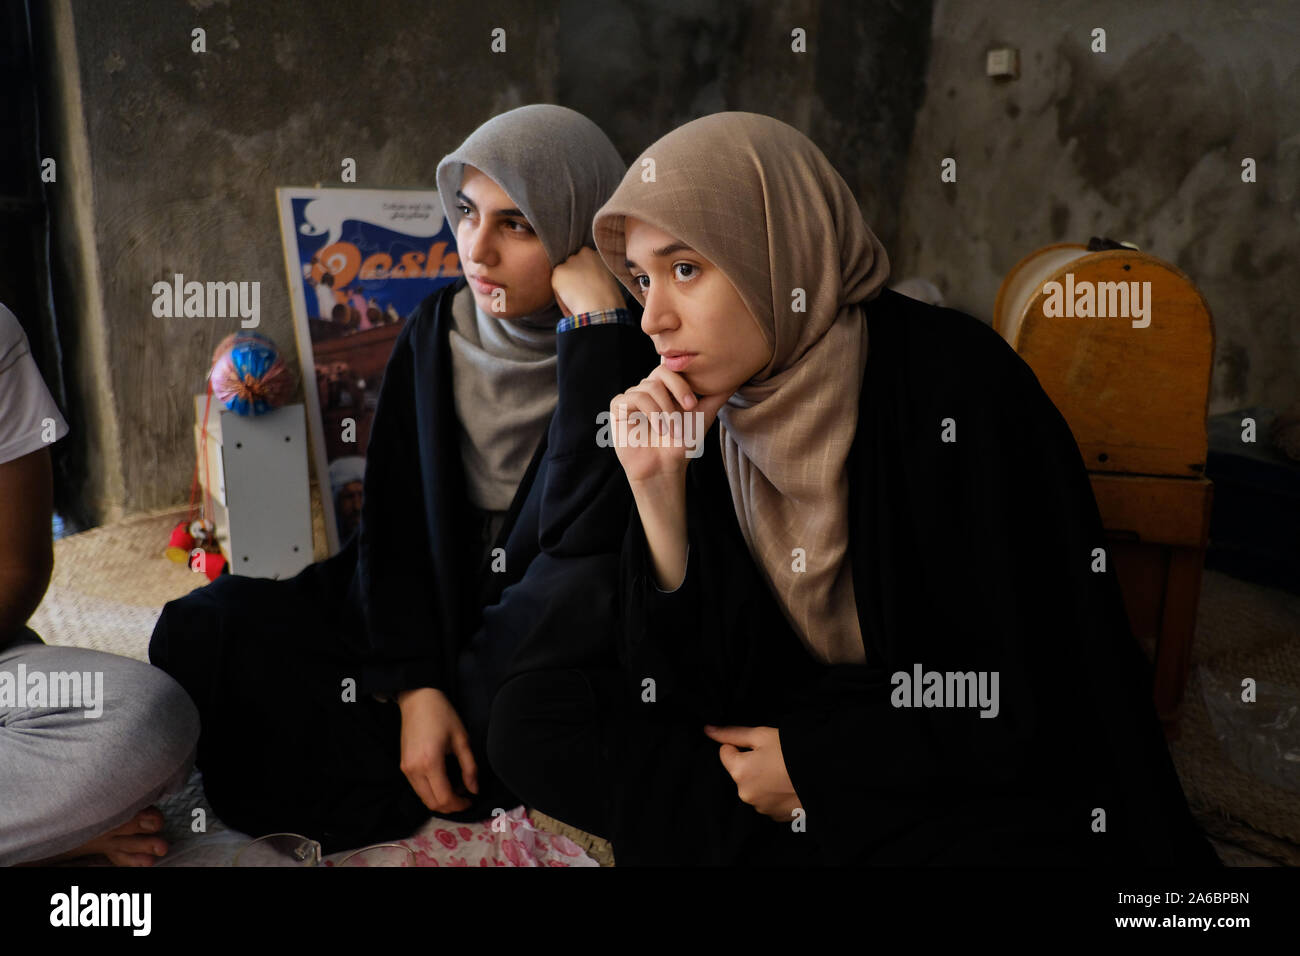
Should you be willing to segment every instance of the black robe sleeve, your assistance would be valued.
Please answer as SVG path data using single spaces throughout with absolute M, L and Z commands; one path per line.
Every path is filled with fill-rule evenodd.
M 613 446 L 598 443 L 600 413 L 607 412 L 611 397 L 648 374 L 658 359 L 650 339 L 639 330 L 641 307 L 625 295 L 626 314 L 621 321 L 584 326 L 557 333 L 558 400 L 548 433 L 546 454 L 535 491 L 537 552 L 523 579 L 485 602 L 482 625 L 462 666 L 462 672 L 487 670 L 504 678 L 525 672 L 615 663 L 613 635 L 618 622 L 617 553 L 633 499 Z
M 703 725 L 725 709 L 721 702 L 728 684 L 716 668 L 714 657 L 697 644 L 704 605 L 700 598 L 698 560 L 691 560 L 693 548 L 688 545 L 686 573 L 676 590 L 666 593 L 657 587 L 640 516 L 633 508 L 620 561 L 622 572 L 621 588 L 625 609 L 618 662 L 629 679 L 648 693 L 657 709 L 673 708 Z M 695 531 L 688 517 L 688 542 Z
M 405 322 L 387 363 L 367 448 L 362 518 L 358 535 L 358 564 L 354 585 L 365 622 L 361 689 L 367 693 L 389 693 L 416 687 L 448 688 L 450 677 L 441 635 L 435 633 L 439 619 L 423 473 L 420 458 L 421 436 L 417 421 L 416 353 L 412 339 L 421 322 L 431 331 L 437 298 L 433 296 Z
M 794 685 L 818 672 L 815 662 L 800 645 L 749 555 L 739 528 L 721 459 L 717 421 L 704 438 L 701 455 L 687 466 L 687 574 L 676 590 L 664 593 L 656 583 L 639 513 L 632 507 L 623 544 L 621 592 L 626 603 L 620 645 L 620 663 L 626 675 L 644 689 L 647 678 L 654 681 L 655 712 L 674 719 L 685 718 L 697 724 L 772 724 L 780 702 Z
M 632 496 L 613 446 L 599 441 L 601 416 L 607 417 L 611 399 L 647 375 L 659 360 L 651 339 L 640 330 L 641 307 L 624 292 L 626 316 L 625 321 L 579 327 L 557 334 L 557 363 L 561 385 L 548 440 L 548 465 L 541 507 L 539 541 L 542 551 L 556 558 L 616 552 L 620 544 Z

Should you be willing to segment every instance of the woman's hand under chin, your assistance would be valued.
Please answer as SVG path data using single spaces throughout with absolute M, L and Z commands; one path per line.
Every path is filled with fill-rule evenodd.
M 621 284 L 607 269 L 599 254 L 589 246 L 583 246 L 579 251 L 552 269 L 551 283 L 558 304 L 566 316 L 625 307 Z
M 728 395 L 696 396 L 684 377 L 661 364 L 637 385 L 612 398 L 609 419 L 613 446 L 629 483 L 646 538 L 655 581 L 660 590 L 671 591 L 680 586 L 685 574 L 687 546 L 685 474 L 690 459 L 702 452 L 702 442 Z
M 639 483 L 683 475 L 691 458 L 699 455 L 699 446 L 730 395 L 722 394 L 697 396 L 683 376 L 661 364 L 639 383 L 611 399 L 609 422 L 614 435 L 616 453 L 629 481 L 634 487 Z M 638 416 L 644 416 L 639 432 L 635 428 Z M 688 415 L 695 419 L 688 425 L 685 420 Z M 627 442 L 617 440 L 626 436 Z

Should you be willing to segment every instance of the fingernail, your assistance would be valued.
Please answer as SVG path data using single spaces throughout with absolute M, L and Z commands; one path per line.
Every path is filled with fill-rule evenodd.
M 147 818 L 141 822 L 142 827 L 145 831 L 154 832 L 160 829 L 160 823 L 154 818 Z

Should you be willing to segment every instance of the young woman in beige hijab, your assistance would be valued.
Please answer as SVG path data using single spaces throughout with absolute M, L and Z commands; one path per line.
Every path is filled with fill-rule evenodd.
M 661 366 L 611 401 L 612 434 L 636 503 L 623 552 L 623 682 L 612 714 L 622 725 L 606 766 L 611 835 L 619 863 L 1217 863 L 1192 822 L 1151 704 L 1149 667 L 1130 632 L 1112 568 L 1097 570 L 1095 550 L 1107 546 L 1082 460 L 1066 424 L 1021 359 L 988 326 L 969 315 L 916 302 L 886 289 L 890 261 L 842 178 L 806 136 L 772 117 L 723 112 L 690 122 L 646 148 L 594 220 L 595 243 L 606 264 L 643 305 L 642 327 L 661 355 Z

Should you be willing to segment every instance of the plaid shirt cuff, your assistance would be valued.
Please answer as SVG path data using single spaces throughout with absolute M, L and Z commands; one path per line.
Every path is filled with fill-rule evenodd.
M 556 333 L 561 333 L 585 326 L 603 324 L 623 324 L 639 326 L 640 323 L 632 318 L 628 309 L 621 307 L 613 309 L 578 314 L 562 318 L 557 324 Z

